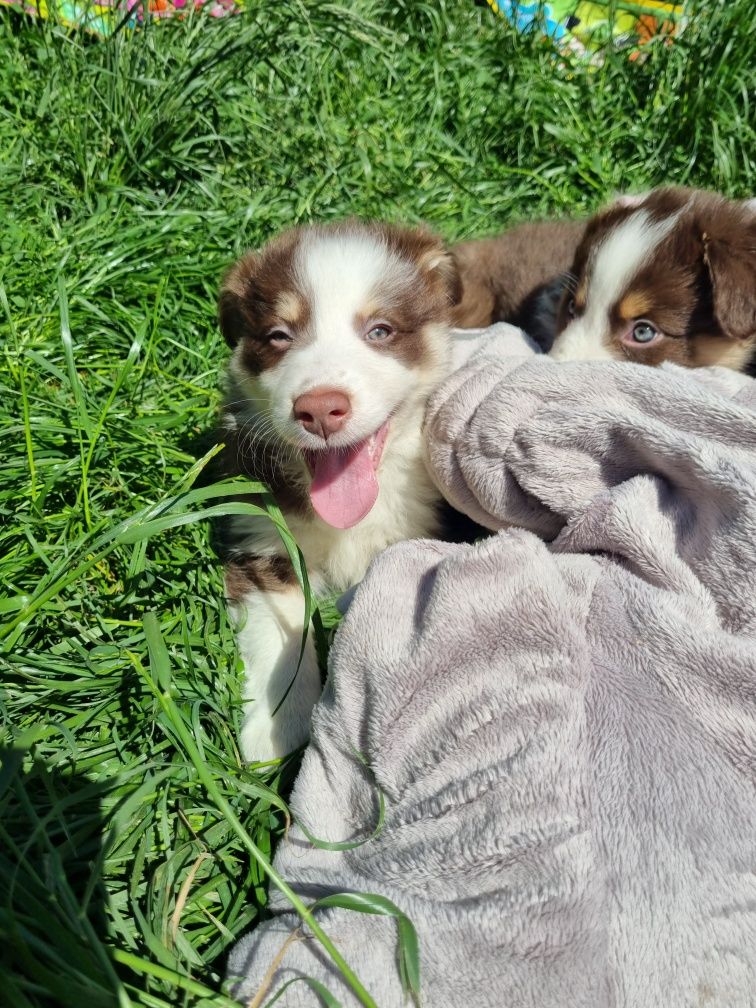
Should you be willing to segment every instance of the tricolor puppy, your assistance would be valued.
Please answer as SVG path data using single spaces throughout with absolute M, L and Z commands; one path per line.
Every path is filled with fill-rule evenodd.
M 756 345 L 756 206 L 753 201 L 733 201 L 708 192 L 666 187 L 641 196 L 622 197 L 591 220 L 577 248 L 556 318 L 556 338 L 550 355 L 559 360 L 618 359 L 653 365 L 668 361 L 690 367 L 718 365 L 744 371 L 752 367 Z
M 304 555 L 314 592 L 339 593 L 360 580 L 372 558 L 387 545 L 407 538 L 438 535 L 440 499 L 423 466 L 421 423 L 428 394 L 448 370 L 450 354 L 449 324 L 452 304 L 459 297 L 456 270 L 441 241 L 427 231 L 351 221 L 329 226 L 302 227 L 283 234 L 260 251 L 247 253 L 228 273 L 220 297 L 220 326 L 233 351 L 230 366 L 230 397 L 223 416 L 229 470 L 268 482 Z M 311 710 L 321 691 L 315 649 L 309 640 L 296 679 L 282 707 L 273 715 L 295 674 L 301 645 L 304 599 L 278 534 L 267 518 L 232 517 L 223 531 L 227 593 L 239 624 L 238 639 L 245 670 L 245 715 L 241 743 L 246 760 L 266 760 L 286 754 L 307 740 Z

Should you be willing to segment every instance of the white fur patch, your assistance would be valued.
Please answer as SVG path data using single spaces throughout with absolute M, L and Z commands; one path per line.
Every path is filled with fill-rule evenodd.
M 649 191 L 641 193 L 633 194 L 622 194 L 616 197 L 613 204 L 615 206 L 630 208 L 635 208 L 641 206 L 645 201 L 649 195 Z
M 610 311 L 627 291 L 633 278 L 672 229 L 678 218 L 679 212 L 659 221 L 652 221 L 646 211 L 641 209 L 632 214 L 611 231 L 593 251 L 588 263 L 588 286 L 585 311 L 582 316 L 573 320 L 557 338 L 550 355 L 557 360 L 589 360 L 616 359 L 618 355 L 613 350 L 610 334 Z
M 280 709 L 273 715 L 295 674 L 301 646 L 304 611 L 304 597 L 298 586 L 282 591 L 269 592 L 251 591 L 242 601 L 231 604 L 232 613 L 238 622 L 237 641 L 245 669 L 244 700 L 244 721 L 241 734 L 241 747 L 244 758 L 249 761 L 268 761 L 285 755 L 307 741 L 311 711 L 320 693 L 320 678 L 313 644 L 309 639 L 294 684 Z

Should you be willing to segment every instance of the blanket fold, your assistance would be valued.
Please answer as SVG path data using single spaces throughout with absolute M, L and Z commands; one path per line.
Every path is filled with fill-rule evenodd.
M 386 820 L 378 837 L 346 852 L 313 849 L 296 825 L 278 848 L 276 868 L 306 898 L 339 891 L 382 892 L 412 918 L 421 940 L 422 1004 L 429 1008 L 589 1008 L 747 1008 L 756 1000 L 756 382 L 731 373 L 615 363 L 565 364 L 534 356 L 505 329 L 497 329 L 433 397 L 426 423 L 429 465 L 451 502 L 497 533 L 472 546 L 410 541 L 379 556 L 356 593 L 333 646 L 329 677 L 292 799 L 296 819 L 323 840 L 369 836 L 377 819 L 377 785 L 386 797 Z M 393 920 L 329 909 L 321 921 L 381 1008 L 405 1005 L 396 967 L 396 929 Z M 297 920 L 274 893 L 273 918 L 237 944 L 228 965 L 237 997 L 250 999 Z M 269 993 L 297 974 L 323 980 L 345 1006 L 358 1004 L 316 943 L 307 937 L 288 945 Z M 318 998 L 298 982 L 277 1003 L 316 1006 Z M 353 754 L 364 753 L 376 781 Z

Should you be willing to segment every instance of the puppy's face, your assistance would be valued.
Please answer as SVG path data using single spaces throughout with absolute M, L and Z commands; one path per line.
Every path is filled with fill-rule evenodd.
M 438 238 L 424 231 L 352 221 L 332 226 L 306 227 L 287 232 L 260 251 L 245 255 L 228 274 L 220 298 L 220 324 L 226 340 L 233 348 L 231 373 L 254 413 L 276 436 L 302 452 L 316 488 L 310 493 L 317 512 L 318 493 L 368 498 L 364 485 L 378 468 L 385 440 L 395 419 L 418 408 L 447 367 L 449 315 L 459 287 L 454 265 Z M 325 519 L 338 526 L 355 515 L 333 516 Z
M 577 252 L 557 316 L 557 335 L 551 355 L 558 359 L 620 359 L 655 365 L 667 360 L 687 366 L 723 365 L 739 370 L 746 366 L 756 346 L 756 212 L 752 204 L 727 200 L 709 193 L 680 189 L 662 189 L 640 197 L 622 198 L 591 220 Z
M 447 351 L 446 331 L 455 281 L 453 266 L 440 241 L 426 232 L 348 221 L 337 226 L 302 228 L 286 233 L 259 252 L 246 254 L 230 271 L 220 297 L 220 322 L 225 339 L 234 348 L 231 369 L 257 410 L 267 412 L 278 435 L 302 449 L 343 448 L 375 432 L 400 406 L 423 396 L 445 363 Z M 348 416 L 338 429 L 303 424 L 294 406 L 297 400 L 318 390 L 334 390 L 349 399 Z

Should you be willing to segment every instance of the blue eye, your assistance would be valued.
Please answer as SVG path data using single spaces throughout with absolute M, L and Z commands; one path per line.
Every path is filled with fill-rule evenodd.
M 389 339 L 393 334 L 393 329 L 389 326 L 385 324 L 374 325 L 367 333 L 366 331 L 364 338 L 370 342 L 383 342 Z
M 567 315 L 573 320 L 576 316 L 576 307 L 574 298 L 570 298 L 568 302 L 566 307 Z
M 645 320 L 639 320 L 635 322 L 632 331 L 632 338 L 636 343 L 647 344 L 655 340 L 658 335 L 660 335 L 658 330 L 649 322 Z

